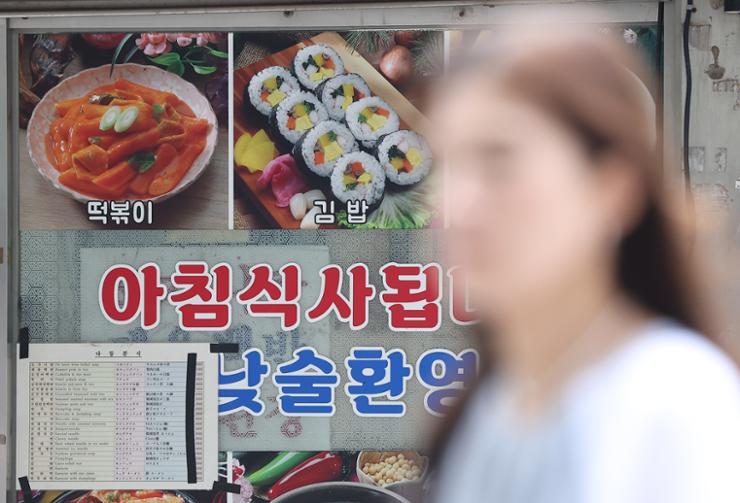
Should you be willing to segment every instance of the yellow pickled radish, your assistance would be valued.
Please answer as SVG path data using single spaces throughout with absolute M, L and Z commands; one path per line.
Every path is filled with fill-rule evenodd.
M 246 133 L 242 134 L 237 141 L 234 147 L 234 160 L 237 165 L 245 167 L 252 173 L 263 170 L 266 165 L 276 156 L 276 150 L 273 143 L 264 130 L 259 130 L 253 137 Z
M 238 139 L 234 145 L 234 158 L 236 159 L 240 157 L 243 152 L 248 146 L 251 142 L 253 138 L 249 133 L 243 133 Z
M 252 140 L 253 144 L 257 144 L 263 142 L 270 141 L 269 137 L 265 131 L 266 130 L 260 129 L 254 136 Z
M 275 155 L 275 147 L 270 141 L 248 146 L 238 159 L 235 156 L 235 160 L 239 166 L 244 166 L 252 173 L 263 170 L 268 163 L 274 159 Z
M 366 172 L 364 173 L 358 177 L 357 181 L 361 183 L 369 183 L 372 179 L 371 175 L 368 173 Z
M 400 171 L 403 167 L 403 159 L 396 157 L 390 159 L 390 164 L 398 171 Z

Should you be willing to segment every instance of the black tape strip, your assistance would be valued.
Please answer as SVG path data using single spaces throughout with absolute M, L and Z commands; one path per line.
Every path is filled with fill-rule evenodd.
M 20 348 L 19 355 L 19 359 L 27 359 L 29 355 L 29 348 L 30 340 L 29 329 L 26 327 L 22 327 L 19 332 L 19 342 Z
M 188 353 L 187 358 L 186 389 L 186 415 L 185 419 L 186 439 L 186 455 L 188 483 L 192 484 L 197 482 L 195 443 L 194 416 L 195 412 L 195 388 L 196 366 L 196 353 Z
M 23 476 L 18 479 L 20 485 L 24 503 L 32 503 L 33 499 L 33 494 L 27 477 Z
M 240 485 L 219 480 L 213 482 L 212 491 L 221 491 L 230 493 L 239 494 L 241 490 L 241 486 Z
M 239 343 L 210 343 L 210 353 L 239 353 Z

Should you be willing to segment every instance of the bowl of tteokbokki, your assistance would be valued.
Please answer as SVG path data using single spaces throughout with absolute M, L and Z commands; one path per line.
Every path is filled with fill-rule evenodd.
M 194 85 L 174 74 L 153 66 L 125 64 L 116 66 L 112 73 L 109 65 L 83 71 L 66 79 L 47 93 L 35 109 L 29 122 L 27 140 L 30 156 L 39 172 L 57 188 L 66 192 L 79 201 L 100 200 L 149 200 L 156 202 L 169 198 L 188 187 L 203 173 L 215 149 L 217 134 L 216 118 L 209 102 Z

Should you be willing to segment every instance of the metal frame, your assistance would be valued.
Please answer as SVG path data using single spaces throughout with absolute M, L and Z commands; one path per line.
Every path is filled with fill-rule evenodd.
M 316 30 L 344 28 L 361 29 L 387 28 L 472 29 L 529 22 L 534 17 L 541 19 L 550 12 L 556 13 L 559 20 L 606 23 L 656 23 L 658 0 L 648 1 L 622 0 L 601 1 L 589 0 L 563 0 L 553 3 L 546 0 L 495 2 L 483 1 L 399 2 L 391 4 L 364 3 L 345 5 L 292 5 L 232 8 L 181 8 L 177 9 L 24 12 L 0 14 L 0 68 L 7 76 L 0 83 L 0 182 L 0 329 L 7 334 L 6 343 L 0 345 L 0 410 L 4 411 L 0 418 L 0 448 L 0 472 L 7 476 L 0 478 L 0 492 L 11 502 L 15 497 L 13 400 L 15 380 L 15 356 L 18 328 L 18 204 L 19 200 L 17 134 L 18 116 L 18 34 L 38 32 L 131 31 L 154 30 L 223 31 Z M 664 122 L 667 148 L 679 145 L 676 126 L 681 118 L 680 29 L 685 0 L 668 0 L 665 7 L 664 58 Z

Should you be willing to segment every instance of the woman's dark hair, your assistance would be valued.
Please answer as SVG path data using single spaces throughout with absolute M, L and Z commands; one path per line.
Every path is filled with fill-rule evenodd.
M 489 44 L 483 53 L 473 53 L 452 71 L 447 87 L 464 93 L 466 79 L 489 81 L 492 88 L 509 96 L 537 105 L 577 134 L 587 151 L 596 156 L 606 154 L 618 156 L 626 161 L 624 165 L 638 172 L 643 190 L 643 210 L 635 225 L 624 233 L 618 246 L 616 267 L 621 288 L 636 302 L 653 314 L 673 319 L 722 345 L 711 326 L 696 268 L 691 259 L 691 234 L 682 232 L 680 219 L 671 200 L 659 161 L 655 138 L 660 136 L 646 109 L 646 89 L 638 77 L 646 75 L 633 53 L 605 36 L 540 37 Z M 438 461 L 448 441 L 449 434 L 462 415 L 466 401 L 464 397 L 459 407 L 446 417 L 432 453 L 434 461 Z M 480 374 L 484 376 L 489 370 L 484 364 Z

